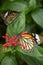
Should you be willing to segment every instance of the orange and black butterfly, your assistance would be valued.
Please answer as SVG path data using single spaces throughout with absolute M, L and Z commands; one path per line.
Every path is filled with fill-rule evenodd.
M 24 34 L 22 34 L 19 39 L 18 43 L 21 44 L 23 50 L 28 51 L 32 50 L 34 47 L 40 44 L 40 40 L 38 35 L 37 34 L 33 34 L 32 32 L 32 34 L 26 33 Z
M 14 11 L 5 11 L 4 14 L 3 12 L 1 16 L 5 23 L 7 25 L 13 22 L 13 20 L 14 20 L 18 17 L 19 13 L 20 12 Z

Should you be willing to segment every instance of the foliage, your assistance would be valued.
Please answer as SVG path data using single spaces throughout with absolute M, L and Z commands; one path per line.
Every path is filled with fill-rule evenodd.
M 20 12 L 19 16 L 14 20 L 11 24 L 7 25 L 6 32 L 5 31 L 4 27 L 3 30 L 4 28 L 4 32 L 3 33 L 7 33 L 10 35 L 11 38 L 13 35 L 18 35 L 25 31 L 28 31 L 30 33 L 38 33 L 39 35 L 43 35 L 43 3 L 42 5 L 43 0 L 3 0 L 1 1 L 0 10 L 0 16 L 4 11 L 9 10 Z M 0 65 L 26 65 L 24 64 L 29 65 L 43 65 L 43 44 L 39 46 L 37 46 L 34 50 L 30 52 L 26 52 L 22 51 L 20 47 L 17 47 L 16 50 L 12 49 L 12 50 L 9 48 L 8 47 L 4 53 L 2 49 L 3 45 L 2 47 L 3 43 L 1 43 L 0 46 Z M 0 24 L 0 32 L 2 31 L 1 27 L 2 27 L 6 26 L 2 24 L 5 24 L 3 22 Z M 2 35 L 2 34 L 1 32 L 0 35 L 1 37 Z

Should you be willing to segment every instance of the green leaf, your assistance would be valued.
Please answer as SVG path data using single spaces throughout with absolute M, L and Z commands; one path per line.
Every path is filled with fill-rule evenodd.
M 43 65 L 43 61 L 42 64 L 37 58 L 25 55 L 21 55 L 22 60 L 23 60 L 29 65 L 29 64 L 32 65 Z
M 43 48 L 42 48 L 38 46 L 36 49 L 31 52 L 27 53 L 26 51 L 27 54 L 26 55 L 24 51 L 24 53 L 19 51 L 18 55 L 20 55 L 18 56 L 22 58 L 21 59 L 25 61 L 28 65 L 30 64 L 31 65 L 43 65 L 43 53 L 42 55 L 43 51 Z
M 43 9 L 38 9 L 33 12 L 32 13 L 32 17 L 35 22 L 43 28 Z
M 26 3 L 16 2 L 5 2 L 1 8 L 2 12 L 4 10 L 11 10 L 16 11 L 20 11 L 24 10 L 24 8 L 28 5 Z
M 34 9 L 35 7 L 36 9 L 36 0 L 30 0 L 29 5 L 30 6 Z
M 17 19 L 13 21 L 10 25 L 7 26 L 7 32 L 10 36 L 14 35 L 18 35 L 19 34 L 25 30 L 25 15 L 26 14 L 22 13 L 17 17 Z
M 6 58 L 5 56 L 1 63 L 1 65 L 17 65 L 17 63 L 15 57 L 11 56 L 13 57 L 6 56 Z
M 3 51 L 2 50 L 2 45 L 0 43 L 0 62 L 2 60 L 5 55 Z
M 25 14 L 31 13 L 29 12 L 33 11 L 36 7 L 36 0 L 30 0 L 29 2 L 28 0 L 27 7 L 26 6 L 24 10 Z

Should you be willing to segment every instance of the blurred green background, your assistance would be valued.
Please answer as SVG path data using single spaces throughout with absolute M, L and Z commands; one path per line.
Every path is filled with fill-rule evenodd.
M 11 38 L 13 35 L 17 35 L 20 34 L 25 31 L 28 31 L 28 33 L 36 33 L 43 36 L 43 0 L 0 0 L 0 61 L 0 65 L 43 65 L 43 44 L 41 44 L 41 45 L 36 47 L 34 50 L 34 51 L 26 53 L 24 52 L 19 48 L 17 48 L 17 52 L 14 53 L 8 52 L 8 51 L 7 49 L 5 54 L 2 50 L 2 46 L 5 42 L 5 40 L 1 38 L 1 36 L 5 35 L 7 32 L 10 36 Z M 1 15 L 2 13 L 3 15 L 4 11 L 8 11 L 8 10 L 20 12 L 19 16 L 10 24 L 8 25 L 5 24 L 3 18 L 2 20 Z

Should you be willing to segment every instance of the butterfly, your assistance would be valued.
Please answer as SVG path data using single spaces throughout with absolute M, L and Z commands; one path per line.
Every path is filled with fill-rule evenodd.
M 34 47 L 35 49 L 35 45 L 36 47 L 40 42 L 39 36 L 37 34 L 33 34 L 32 32 L 32 34 L 26 33 L 24 34 L 22 34 L 19 39 L 18 43 L 21 45 L 22 49 L 22 50 L 29 51 L 33 49 Z
M 19 13 L 20 12 L 14 11 L 5 11 L 4 14 L 3 12 L 1 16 L 4 21 L 5 24 L 7 25 L 13 22 L 13 20 L 14 20 L 18 17 Z

